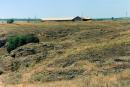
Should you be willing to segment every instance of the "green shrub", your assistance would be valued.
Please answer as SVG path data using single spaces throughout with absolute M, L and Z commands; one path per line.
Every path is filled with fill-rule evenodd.
M 14 23 L 14 20 L 13 19 L 9 19 L 8 18 L 7 23 L 10 24 Z
M 19 47 L 28 43 L 38 43 L 39 41 L 39 39 L 33 35 L 31 34 L 29 35 L 22 35 L 12 36 L 8 37 L 7 42 L 8 43 L 7 46 L 7 50 L 10 54 L 10 52 L 18 47 Z

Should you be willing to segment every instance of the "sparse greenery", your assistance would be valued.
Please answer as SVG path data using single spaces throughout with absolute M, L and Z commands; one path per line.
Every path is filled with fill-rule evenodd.
M 7 42 L 7 50 L 9 53 L 13 50 L 20 46 L 24 45 L 28 43 L 38 43 L 39 41 L 39 40 L 36 36 L 32 35 L 18 35 L 16 36 L 12 36 L 8 37 Z

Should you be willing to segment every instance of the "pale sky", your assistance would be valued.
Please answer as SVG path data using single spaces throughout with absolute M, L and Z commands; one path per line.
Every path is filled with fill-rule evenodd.
M 80 16 L 84 16 L 84 17 L 88 16 L 94 18 L 114 17 L 122 17 L 126 16 L 126 11 L 128 12 L 128 16 L 130 16 L 130 0 L 0 0 L 0 18 L 26 18 L 30 17 L 34 18 L 35 16 L 39 18 L 50 17 L 67 17 Z

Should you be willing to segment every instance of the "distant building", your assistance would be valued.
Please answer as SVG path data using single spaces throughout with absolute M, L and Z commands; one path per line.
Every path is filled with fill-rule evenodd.
M 84 21 L 93 20 L 91 18 L 87 17 L 82 17 L 76 16 L 78 17 L 73 18 L 73 21 Z
M 41 22 L 54 21 L 60 22 L 65 21 L 84 21 L 93 20 L 90 18 L 81 17 L 77 16 L 78 17 L 74 17 L 62 18 L 46 18 L 40 19 L 43 21 Z

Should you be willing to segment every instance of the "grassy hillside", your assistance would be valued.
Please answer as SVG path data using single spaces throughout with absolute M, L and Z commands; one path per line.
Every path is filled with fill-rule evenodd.
M 15 36 L 20 35 L 33 34 L 39 38 L 40 42 L 38 43 L 30 43 L 19 47 L 14 50 L 9 54 L 6 50 L 6 46 L 1 48 L 0 49 L 0 70 L 2 74 L 0 77 L 0 82 L 7 87 L 15 87 L 13 86 L 20 87 L 129 87 L 130 83 L 129 84 L 130 78 L 130 25 L 129 21 L 122 20 L 124 21 L 99 21 L 77 22 L 56 22 L 34 23 L 35 24 L 30 23 L 26 23 L 8 24 L 0 25 L 0 38 L 6 38 L 11 35 Z

